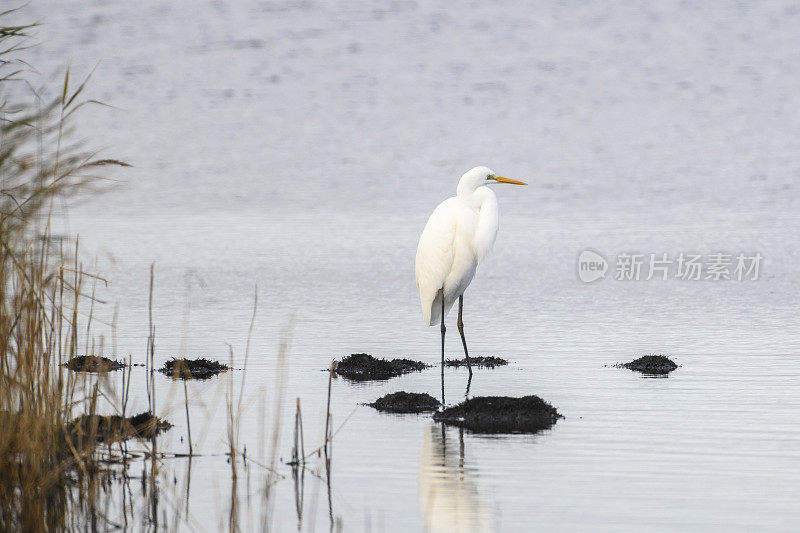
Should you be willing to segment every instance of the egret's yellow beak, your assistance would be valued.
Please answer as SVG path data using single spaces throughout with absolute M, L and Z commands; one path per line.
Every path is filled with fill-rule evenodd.
M 527 183 L 520 181 L 500 176 L 496 175 L 494 175 L 489 179 L 492 179 L 499 183 L 503 183 L 519 185 L 527 185 Z

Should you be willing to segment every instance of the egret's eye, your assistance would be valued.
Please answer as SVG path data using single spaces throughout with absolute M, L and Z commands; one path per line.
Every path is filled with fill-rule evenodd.
M 486 179 L 489 180 L 491 180 L 493 175 L 489 174 L 490 175 L 487 175 Z

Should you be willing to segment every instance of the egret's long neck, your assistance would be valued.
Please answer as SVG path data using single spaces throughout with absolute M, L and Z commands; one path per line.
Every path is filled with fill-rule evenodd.
M 477 204 L 479 211 L 477 226 L 472 245 L 477 259 L 480 262 L 491 250 L 495 240 L 499 226 L 499 209 L 497 199 L 494 193 L 489 187 L 481 186 L 476 189 L 472 195 L 472 200 Z
M 479 187 L 477 186 L 481 184 L 476 184 L 474 179 L 467 175 L 464 175 L 460 180 L 457 187 L 457 195 L 458 197 L 469 201 Z

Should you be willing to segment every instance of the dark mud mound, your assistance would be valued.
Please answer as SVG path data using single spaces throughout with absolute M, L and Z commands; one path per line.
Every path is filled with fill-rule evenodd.
M 168 422 L 153 415 L 149 412 L 143 412 L 134 416 L 124 417 L 117 415 L 82 415 L 71 422 L 69 428 L 70 434 L 79 440 L 94 437 L 94 440 L 108 443 L 122 440 L 132 437 L 147 439 L 151 438 L 161 432 L 169 429 L 173 426 Z
M 339 362 L 336 370 L 337 374 L 354 381 L 385 380 L 410 372 L 423 370 L 429 366 L 424 363 L 407 359 L 395 359 L 389 360 L 376 358 L 366 353 L 352 354 Z
M 533 433 L 550 428 L 562 417 L 552 405 L 535 395 L 518 398 L 500 396 L 496 397 L 476 397 L 434 414 L 434 420 L 465 428 L 477 433 Z
M 120 369 L 126 366 L 122 363 L 105 357 L 99 356 L 86 355 L 86 356 L 75 356 L 63 365 L 72 371 L 91 372 L 106 372 Z
M 177 359 L 173 358 L 165 363 L 163 367 L 159 369 L 159 372 L 176 379 L 208 379 L 222 372 L 229 370 L 230 367 L 222 363 L 202 358 L 196 359 Z
M 646 374 L 653 375 L 665 375 L 678 368 L 678 365 L 664 355 L 651 355 L 641 357 L 630 362 L 617 365 L 622 368 L 626 368 Z
M 498 366 L 503 366 L 508 365 L 508 361 L 499 357 L 491 356 L 479 356 L 477 357 L 471 357 L 470 362 L 473 367 L 494 368 Z M 451 360 L 445 360 L 445 366 L 452 367 L 466 367 L 467 363 L 466 358 L 465 359 Z
M 394 413 L 419 413 L 437 410 L 440 405 L 438 400 L 426 393 L 411 393 L 402 391 L 386 395 L 368 405 L 380 411 Z

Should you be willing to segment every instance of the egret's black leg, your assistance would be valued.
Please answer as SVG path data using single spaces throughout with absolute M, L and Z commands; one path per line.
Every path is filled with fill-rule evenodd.
M 445 334 L 446 330 L 445 323 L 445 313 L 444 292 L 442 288 L 441 326 L 441 377 L 442 399 L 442 409 L 444 408 L 445 402 Z
M 458 325 L 459 330 L 463 346 L 467 364 L 469 373 L 470 381 L 472 377 L 472 371 L 470 358 L 468 352 L 467 344 L 465 338 L 463 326 L 462 314 L 463 308 L 463 293 L 459 298 Z

